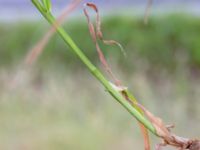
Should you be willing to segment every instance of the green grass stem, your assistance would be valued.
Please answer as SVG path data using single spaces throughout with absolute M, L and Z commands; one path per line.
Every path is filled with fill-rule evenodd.
M 111 86 L 109 82 L 99 70 L 96 66 L 91 63 L 91 62 L 83 52 L 75 43 L 71 38 L 65 31 L 61 26 L 57 26 L 55 23 L 55 19 L 51 13 L 49 12 L 44 11 L 44 10 L 41 4 L 38 0 L 32 0 L 32 2 L 35 6 L 40 12 L 43 16 L 50 24 L 55 26 L 57 31 L 57 32 L 61 37 L 68 45 L 71 49 L 79 58 L 86 66 L 89 70 L 102 84 L 106 89 L 122 106 L 133 116 L 140 122 L 150 131 L 154 134 L 157 135 L 154 127 L 151 123 L 151 122 L 146 119 L 143 115 L 124 99 L 122 95 Z

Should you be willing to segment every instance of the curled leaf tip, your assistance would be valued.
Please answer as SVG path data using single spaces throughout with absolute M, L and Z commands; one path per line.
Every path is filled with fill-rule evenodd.
M 124 49 L 122 45 L 118 42 L 114 40 L 103 40 L 104 44 L 109 45 L 117 45 L 120 49 L 122 53 L 126 58 L 127 56 L 126 51 Z
M 95 11 L 98 12 L 98 9 L 94 3 L 86 3 L 86 7 L 87 6 L 91 8 Z

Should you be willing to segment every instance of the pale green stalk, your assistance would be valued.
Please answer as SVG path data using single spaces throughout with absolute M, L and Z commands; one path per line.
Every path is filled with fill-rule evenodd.
M 57 32 L 61 37 L 68 45 L 72 50 L 86 66 L 90 71 L 102 84 L 106 89 L 122 106 L 133 116 L 140 122 L 149 130 L 154 134 L 157 135 L 156 131 L 154 127 L 143 115 L 124 99 L 122 95 L 111 86 L 109 82 L 103 75 L 91 62 L 86 56 L 83 52 L 75 43 L 71 38 L 64 30 L 62 27 L 56 25 L 55 23 L 55 19 L 49 11 L 45 11 L 45 10 L 41 4 L 38 0 L 32 0 L 32 2 L 40 12 L 46 19 L 51 25 L 54 25 L 57 31 Z

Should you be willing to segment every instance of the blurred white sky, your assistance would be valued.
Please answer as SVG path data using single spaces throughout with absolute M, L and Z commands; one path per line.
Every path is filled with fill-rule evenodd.
M 37 12 L 33 6 L 31 2 L 31 0 L 0 0 L 0 20 L 9 20 L 28 19 L 39 18 L 39 16 Z M 143 13 L 146 6 L 147 0 L 83 0 L 83 2 L 93 2 L 97 4 L 104 13 L 109 12 L 113 14 L 114 13 L 127 13 L 131 15 Z M 153 5 L 153 11 L 152 13 L 156 12 L 157 14 L 169 12 L 181 12 L 185 11 L 196 15 L 200 15 L 200 0 L 154 0 Z M 70 2 L 70 0 L 51 0 L 54 4 L 54 12 L 58 12 Z M 77 11 L 76 14 L 80 14 L 80 11 Z

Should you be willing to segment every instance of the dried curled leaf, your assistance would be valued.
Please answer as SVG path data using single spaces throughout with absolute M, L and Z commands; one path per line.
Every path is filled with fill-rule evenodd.
M 120 81 L 116 78 L 107 62 L 105 57 L 98 43 L 97 39 L 99 39 L 103 41 L 104 41 L 103 39 L 103 35 L 101 31 L 101 26 L 99 14 L 98 10 L 95 4 L 91 3 L 86 3 L 83 12 L 84 10 L 84 13 L 87 19 L 89 31 L 93 41 L 95 44 L 96 48 L 100 61 L 103 66 L 103 67 L 108 74 L 111 78 L 113 81 L 114 79 L 115 84 L 119 86 L 120 85 L 121 85 Z M 87 7 L 88 7 L 95 11 L 97 16 L 96 17 L 96 28 L 93 24 L 90 19 L 87 9 Z M 112 42 L 115 44 L 118 42 Z
M 170 128 L 174 127 L 172 126 L 165 126 L 162 120 L 159 118 L 155 116 L 149 111 L 144 107 L 140 104 L 136 103 L 135 104 L 141 108 L 147 117 L 151 122 L 155 128 L 156 130 L 157 135 L 162 138 L 164 142 L 160 144 L 156 147 L 156 150 L 161 150 L 161 147 L 165 146 L 170 145 L 174 147 L 179 149 L 180 150 L 200 150 L 200 141 L 198 140 L 194 140 L 186 138 L 181 137 L 176 135 L 172 133 L 171 132 Z
M 104 44 L 111 45 L 115 45 L 119 46 L 124 55 L 126 55 L 123 48 L 120 43 L 117 42 L 113 40 L 104 40 L 102 31 L 101 30 L 101 23 L 98 9 L 95 4 L 91 3 L 86 3 L 85 6 L 86 6 L 84 9 L 84 13 L 87 19 L 89 30 L 91 36 L 94 43 L 95 43 L 96 49 L 98 53 L 99 58 L 104 68 L 114 81 L 115 82 L 114 84 L 110 83 L 113 88 L 118 91 L 118 92 L 123 93 L 123 91 L 127 91 L 127 87 L 122 86 L 120 82 L 114 75 L 111 70 L 110 66 L 108 64 L 102 51 L 99 46 L 97 39 L 101 40 Z M 150 145 L 148 133 L 147 129 L 141 124 L 140 123 L 140 127 L 144 138 L 145 150 L 150 150 Z M 96 13 L 96 29 L 90 20 L 90 18 L 87 11 L 86 7 L 88 7 L 95 11 Z M 124 95 L 122 93 L 122 96 L 124 96 L 125 99 L 131 103 L 131 102 L 128 97 L 125 97 L 128 95 Z
M 144 146 L 145 150 L 150 150 L 151 149 L 150 146 L 150 141 L 148 131 L 144 125 L 140 123 L 139 124 L 143 137 L 144 141 L 144 144 L 145 148 Z
M 114 40 L 106 40 L 103 38 L 103 34 L 101 28 L 101 22 L 98 9 L 93 3 L 87 3 L 87 7 L 88 6 L 94 10 L 95 11 L 97 16 L 96 17 L 96 29 L 97 37 L 102 41 L 103 41 L 104 44 L 109 45 L 116 45 L 120 48 L 121 52 L 125 55 L 123 56 L 126 56 L 125 50 L 124 49 L 120 43 Z
M 190 150 L 200 150 L 200 141 L 198 140 L 194 140 L 190 145 L 188 148 Z

